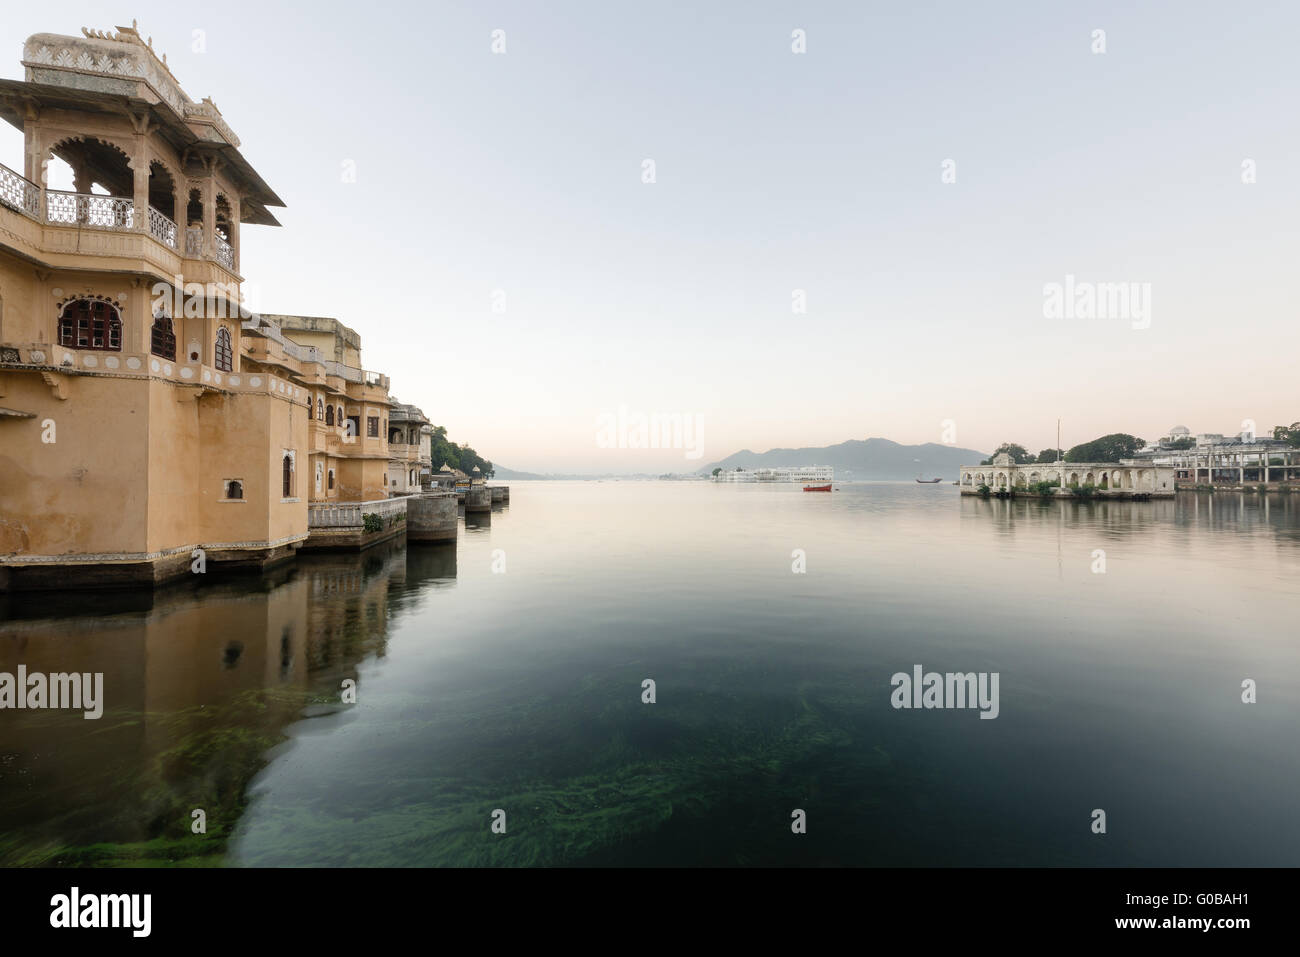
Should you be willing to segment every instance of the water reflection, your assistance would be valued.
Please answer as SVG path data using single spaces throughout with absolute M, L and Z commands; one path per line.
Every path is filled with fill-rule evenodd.
M 14 598 L 0 630 L 0 669 L 104 671 L 109 701 L 100 722 L 65 713 L 0 712 L 0 863 L 220 862 L 227 865 L 816 864 L 1295 864 L 1300 836 L 1290 822 L 1299 782 L 1300 658 L 1291 639 L 1300 563 L 1300 498 L 1190 494 L 1155 502 L 1043 502 L 963 499 L 953 487 L 856 484 L 822 498 L 791 489 L 684 483 L 556 483 L 520 484 L 517 510 L 468 515 L 458 543 L 406 549 L 391 543 L 358 556 L 309 556 L 265 579 L 245 578 L 143 594 Z M 1000 718 L 892 709 L 888 675 L 916 664 L 1002 674 Z M 1092 841 L 1085 811 L 1101 805 L 1125 827 Z M 790 807 L 805 807 L 816 826 L 796 844 L 787 833 Z M 486 828 L 493 808 L 510 808 L 510 840 L 497 840 Z M 1241 678 L 1261 679 L 1260 705 L 1239 702 Z M 190 812 L 207 811 L 208 833 L 190 833 Z M 807 573 L 791 574 L 791 549 L 806 551 Z M 658 681 L 658 703 L 641 702 L 644 678 Z M 357 705 L 341 705 L 341 684 L 356 681 Z M 1095 572 L 1096 550 L 1106 552 L 1106 574 Z
M 1179 493 L 1175 498 L 1150 501 L 1100 500 L 1081 502 L 1033 499 L 1003 499 L 962 496 L 960 505 L 962 520 L 989 524 L 1001 533 L 1011 534 L 1021 527 L 1061 525 L 1093 528 L 1120 533 L 1143 533 L 1157 527 L 1188 531 L 1228 531 L 1238 535 L 1262 534 L 1295 542 L 1300 531 L 1300 494 L 1222 493 L 1187 493 Z
M 244 577 L 142 593 L 111 592 L 11 598 L 0 631 L 0 671 L 57 672 L 71 670 L 104 674 L 104 717 L 90 723 L 78 712 L 5 710 L 0 722 L 0 864 L 66 864 L 129 860 L 147 862 L 219 854 L 243 807 L 246 787 L 288 725 L 303 715 L 336 711 L 343 679 L 355 679 L 362 659 L 384 657 L 390 621 L 414 589 L 455 587 L 456 551 L 454 544 L 412 547 L 387 543 L 359 555 L 311 555 L 264 578 Z M 207 835 L 190 832 L 191 811 L 199 807 L 207 814 Z

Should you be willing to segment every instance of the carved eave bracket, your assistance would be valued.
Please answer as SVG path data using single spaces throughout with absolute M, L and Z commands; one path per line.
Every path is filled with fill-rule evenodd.
M 68 400 L 67 390 L 66 392 L 67 381 L 66 377 L 58 373 L 50 371 L 42 371 L 40 374 L 47 386 L 49 386 L 54 397 L 60 400 Z

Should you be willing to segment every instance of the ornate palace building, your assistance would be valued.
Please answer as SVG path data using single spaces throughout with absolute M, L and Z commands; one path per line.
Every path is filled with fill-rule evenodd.
M 270 372 L 291 376 L 308 387 L 308 499 L 312 502 L 362 502 L 387 497 L 386 475 L 390 456 L 386 434 L 391 404 L 388 394 L 389 377 L 360 369 L 361 336 L 334 318 L 264 315 L 244 324 L 246 334 L 260 336 L 260 342 L 250 341 L 245 358 Z
M 390 458 L 388 467 L 389 491 L 396 494 L 415 492 L 432 483 L 431 437 L 432 428 L 429 420 L 418 407 L 399 403 L 394 397 L 391 412 L 391 418 L 387 427 Z
M 284 205 L 240 152 L 240 142 L 211 100 L 193 101 L 134 26 L 110 34 L 84 30 L 81 37 L 36 34 L 24 44 L 25 80 L 0 80 L 0 115 L 24 135 L 22 173 L 0 166 L 0 590 L 159 581 L 215 566 L 260 567 L 288 557 L 309 537 L 309 503 L 369 503 L 390 495 L 389 428 L 400 424 L 404 443 L 412 435 L 407 414 L 392 416 L 387 377 L 361 369 L 359 335 L 334 319 L 251 315 L 241 307 L 241 226 L 278 226 L 270 209 Z M 48 169 L 56 158 L 70 166 L 73 190 L 51 189 Z M 412 475 L 403 449 L 403 478 Z

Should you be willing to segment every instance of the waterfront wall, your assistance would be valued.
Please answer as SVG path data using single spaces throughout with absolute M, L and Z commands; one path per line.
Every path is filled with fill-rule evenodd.
M 408 542 L 432 543 L 456 541 L 458 530 L 458 513 L 456 496 L 450 492 L 432 492 L 410 497 L 407 503 L 406 529 Z

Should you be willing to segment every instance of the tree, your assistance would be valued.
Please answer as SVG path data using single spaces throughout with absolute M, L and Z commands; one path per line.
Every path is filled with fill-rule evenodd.
M 716 476 L 721 473 L 722 470 L 721 467 L 715 467 L 712 471 L 711 475 Z
M 432 467 L 435 472 L 440 470 L 445 463 L 450 469 L 458 469 L 460 465 L 459 450 L 457 446 L 447 440 L 447 429 L 442 426 L 435 426 L 431 438 L 431 453 Z
M 445 463 L 450 469 L 458 469 L 469 474 L 476 465 L 484 478 L 492 478 L 495 472 L 491 462 L 483 458 L 469 445 L 461 446 L 447 440 L 447 429 L 442 426 L 435 426 L 430 441 L 432 468 L 437 473 Z
M 1166 447 L 1171 450 L 1186 450 L 1195 447 L 1195 439 L 1191 437 L 1183 437 L 1169 442 Z
M 1294 448 L 1300 448 L 1300 422 L 1296 422 L 1289 426 L 1276 426 L 1273 431 L 1274 438 L 1288 443 L 1288 445 Z
M 1084 462 L 1113 463 L 1132 456 L 1143 444 L 1142 440 L 1126 433 L 1114 433 L 1074 447 L 1065 453 L 1065 462 Z
M 1042 449 L 1038 454 L 1036 462 L 1041 463 L 1055 463 L 1058 459 L 1058 449 Z
M 1012 443 L 1004 443 L 995 450 L 990 458 L 980 463 L 982 465 L 991 465 L 995 457 L 1004 452 L 1010 454 L 1013 464 L 1026 464 L 1032 461 L 1032 457 L 1028 451 L 1021 445 Z

